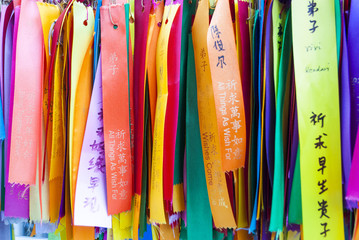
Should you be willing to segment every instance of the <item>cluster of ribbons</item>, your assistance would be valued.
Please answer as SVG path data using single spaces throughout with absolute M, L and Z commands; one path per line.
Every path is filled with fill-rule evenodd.
M 1 4 L 0 27 L 0 64 L 1 214 L 0 237 L 12 240 L 11 230 L 14 223 L 29 222 L 33 225 L 32 234 L 47 233 L 50 239 L 62 240 L 105 239 L 238 239 L 359 239 L 359 214 L 357 210 L 359 198 L 359 2 L 355 0 L 140 0 L 57 1 L 13 0 Z

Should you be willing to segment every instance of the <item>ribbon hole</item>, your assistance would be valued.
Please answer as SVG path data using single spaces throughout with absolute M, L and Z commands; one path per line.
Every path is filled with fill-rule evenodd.
M 88 25 L 88 21 L 86 20 L 85 19 L 83 23 L 86 27 Z
M 113 28 L 116 30 L 118 27 L 118 25 L 116 24 L 112 26 L 114 27 Z

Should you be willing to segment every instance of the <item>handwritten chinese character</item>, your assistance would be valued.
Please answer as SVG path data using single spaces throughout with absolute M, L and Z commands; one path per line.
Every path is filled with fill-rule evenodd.
M 218 62 L 216 66 L 217 68 L 220 64 L 220 66 L 222 69 L 224 64 L 225 66 L 226 64 L 224 60 L 224 56 L 222 55 L 223 56 L 218 56 Z
M 319 162 L 320 168 L 316 171 L 321 171 L 321 172 L 323 176 L 324 171 L 324 167 L 325 169 L 326 167 L 325 163 L 326 165 L 326 159 L 324 156 L 319 158 Z
M 92 158 L 89 162 L 89 166 L 88 170 L 90 170 L 94 169 L 95 172 L 98 172 L 105 173 L 105 166 L 106 168 L 105 163 L 105 158 L 102 156 L 98 156 L 95 162 L 94 163 L 94 158 Z
M 325 222 L 326 223 L 321 223 L 321 226 L 323 226 L 323 232 L 319 233 L 322 235 L 324 235 L 325 238 L 327 236 L 327 232 L 331 230 L 329 229 L 327 229 L 327 223 Z
M 277 41 L 278 45 L 278 52 L 281 52 L 282 46 L 282 41 Z
M 214 43 L 214 47 L 217 51 L 221 52 L 219 51 L 225 51 L 221 38 L 220 40 L 216 40 Z
M 213 25 L 215 26 L 211 26 L 211 35 L 214 40 L 215 37 L 220 38 L 220 35 L 221 33 L 218 29 L 217 25 Z
M 207 65 L 206 61 L 202 61 L 201 66 L 202 69 L 203 67 L 203 72 L 205 72 L 206 71 L 206 67 Z
M 20 191 L 18 191 L 18 200 L 29 200 L 29 194 L 28 189 L 29 191 L 30 187 L 31 186 L 27 185 L 26 188 Z M 20 186 L 19 184 L 18 186 Z
M 90 144 L 91 150 L 94 151 L 103 151 L 104 149 L 104 142 L 99 142 L 97 143 L 95 139 L 93 143 L 94 144 Z
M 318 211 L 322 212 L 321 213 L 321 214 L 320 218 L 324 217 L 323 216 L 327 218 L 331 218 L 327 215 L 327 209 L 328 205 L 326 200 L 325 202 L 324 198 L 321 202 L 319 200 L 318 203 L 319 207 Z
M 311 123 L 313 123 L 313 125 L 317 125 L 315 124 L 321 122 L 321 126 L 323 129 L 324 123 L 324 118 L 327 116 L 322 114 L 323 113 L 318 114 L 318 115 L 313 112 L 312 113 L 312 114 L 310 118 L 311 119 Z
M 321 140 L 322 136 L 323 135 L 319 135 L 318 138 L 315 139 L 319 141 L 315 143 L 314 142 L 315 148 L 315 149 L 319 148 L 319 149 L 323 148 L 327 148 L 328 147 L 324 145 L 324 141 Z M 327 136 L 327 134 L 323 133 L 324 136 Z
M 213 132 L 209 132 L 208 134 L 208 138 L 209 142 L 210 142 L 214 141 L 215 137 Z
M 315 20 L 310 20 L 310 24 L 311 22 L 313 24 L 312 28 L 311 28 L 308 30 L 312 33 L 314 33 L 319 26 L 316 26 L 317 21 Z
M 103 135 L 103 127 L 99 127 L 98 129 L 97 127 L 96 133 L 98 137 L 102 137 Z
M 308 9 L 308 16 L 310 16 L 314 17 L 314 13 L 318 11 L 318 8 L 316 7 L 317 3 L 313 0 L 311 0 L 310 2 L 309 0 Z
M 279 23 L 277 36 L 280 37 L 283 35 L 283 27 L 281 23 Z
M 93 190 L 97 187 L 98 187 L 99 183 L 99 178 L 97 177 L 90 177 L 90 186 L 87 187 Z
M 103 120 L 103 107 L 102 109 L 101 107 L 100 112 L 98 112 L 98 120 L 101 121 Z
M 207 56 L 206 52 L 204 48 L 202 48 L 200 54 L 200 56 L 202 60 Z
M 319 193 L 320 195 L 327 191 L 328 189 L 325 185 L 325 183 L 328 181 L 325 179 L 321 181 L 318 181 L 318 186 L 320 186 L 321 191 Z
M 96 201 L 97 201 L 96 198 L 97 197 L 86 197 L 84 203 L 83 203 L 85 208 L 88 207 L 90 207 L 90 210 L 93 212 L 97 212 L 99 210 L 99 206 Z
M 217 145 L 213 144 L 211 146 L 211 154 L 214 155 L 218 154 L 219 153 L 215 150 L 217 150 L 216 147 L 216 146 Z

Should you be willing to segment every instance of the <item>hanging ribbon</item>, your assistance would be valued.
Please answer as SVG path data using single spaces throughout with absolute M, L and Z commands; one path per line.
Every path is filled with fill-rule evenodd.
M 130 139 L 129 92 L 129 86 L 127 64 L 127 45 L 125 40 L 126 36 L 125 9 L 123 5 L 117 5 L 101 6 L 101 27 L 102 55 L 103 101 L 104 110 L 103 114 L 104 120 L 104 132 L 106 160 L 108 214 L 115 214 L 126 211 L 131 210 L 132 190 L 132 174 L 131 154 Z M 121 105 L 117 105 L 120 101 Z
M 164 138 L 166 113 L 168 100 L 168 66 L 167 59 L 171 59 L 168 54 L 170 46 L 169 45 L 171 28 L 176 16 L 176 14 L 181 4 L 170 4 L 165 6 L 164 13 L 163 23 L 159 34 L 157 47 L 156 60 L 157 82 L 157 99 L 153 143 L 152 171 L 151 176 L 150 214 L 151 221 L 162 224 L 166 222 L 164 211 L 164 202 L 163 204 L 164 194 L 163 184 L 164 178 Z
M 111 216 L 108 216 L 107 212 L 106 193 L 106 172 L 105 155 L 103 149 L 93 147 L 93 142 L 104 142 L 104 135 L 103 120 L 100 116 L 103 114 L 102 95 L 101 60 L 99 63 L 92 93 L 88 117 L 80 159 L 79 168 L 75 198 L 74 219 L 74 224 L 82 226 L 98 226 L 111 228 Z
M 187 82 L 186 103 L 186 140 L 187 144 L 186 151 L 187 190 L 187 238 L 189 240 L 193 240 L 201 238 L 206 239 L 213 239 L 212 232 L 212 219 L 205 179 L 204 165 L 202 152 L 197 150 L 201 148 L 201 140 L 199 120 L 198 115 L 197 92 L 197 86 L 195 76 L 195 67 L 194 52 L 191 33 L 188 37 Z
M 341 162 L 339 104 L 338 78 L 336 44 L 334 25 L 334 1 L 328 1 L 324 4 L 320 2 L 313 6 L 302 1 L 294 0 L 292 3 L 293 47 L 298 113 L 298 122 L 300 146 L 300 164 L 303 222 L 304 239 L 322 238 L 331 239 L 344 239 L 343 212 L 341 176 Z M 325 85 L 326 92 L 322 93 Z
M 220 142 L 217 127 L 214 96 L 209 65 L 209 61 L 207 47 L 207 32 L 209 28 L 208 1 L 200 1 L 192 28 L 193 36 L 193 42 L 195 59 L 197 86 L 198 110 L 202 148 L 206 177 L 207 187 L 210 204 L 215 226 L 218 228 L 235 228 L 236 226 L 228 193 L 225 175 L 221 167 L 220 156 L 218 152 L 220 148 Z
M 5 164 L 4 168 L 5 174 L 4 175 L 5 194 L 4 215 L 10 217 L 14 217 L 29 218 L 29 186 L 18 184 L 12 184 L 8 182 L 10 157 L 10 149 L 12 118 L 12 112 L 13 100 L 15 71 L 16 51 L 16 47 L 18 27 L 20 12 L 20 5 L 15 7 L 14 12 L 8 24 L 5 42 L 6 46 L 5 45 L 4 88 L 5 117 L 6 135 L 8 136 L 5 140 Z M 11 13 L 13 9 L 9 6 L 4 15 L 9 15 L 8 11 Z
M 220 142 L 220 149 L 215 150 L 221 154 L 222 169 L 225 171 L 233 170 L 244 166 L 246 151 L 246 126 L 242 88 L 239 71 L 239 66 L 235 49 L 235 39 L 233 29 L 231 25 L 231 21 L 229 5 L 227 1 L 220 1 L 218 2 L 209 27 L 207 37 L 207 43 L 213 88 L 216 107 L 217 123 Z
M 283 129 L 285 115 L 284 110 L 285 112 L 286 93 L 288 78 L 290 77 L 289 72 L 291 64 L 292 35 L 292 28 L 290 20 L 291 18 L 290 9 L 287 14 L 287 17 L 284 29 L 283 43 L 281 53 L 277 87 L 276 110 L 275 133 L 275 146 L 274 150 L 275 157 L 274 168 L 273 189 L 272 202 L 270 231 L 282 231 L 283 226 L 284 206 L 285 170 L 285 143 Z
M 32 0 L 23 0 L 21 7 L 22 9 L 19 20 L 19 26 L 17 40 L 15 84 L 14 89 L 13 121 L 11 135 L 12 135 L 9 172 L 9 182 L 27 184 L 36 184 L 36 167 L 39 145 L 41 146 L 40 138 L 41 120 L 42 84 L 42 72 L 43 66 L 42 57 L 43 43 L 41 21 L 40 16 L 33 13 L 38 11 L 36 1 Z M 27 169 L 24 172 L 18 171 L 18 169 Z

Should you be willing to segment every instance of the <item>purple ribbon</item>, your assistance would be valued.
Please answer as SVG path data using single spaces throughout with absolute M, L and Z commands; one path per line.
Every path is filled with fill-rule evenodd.
M 6 165 L 5 178 L 5 216 L 10 217 L 14 217 L 29 218 L 29 186 L 22 185 L 16 184 L 12 184 L 8 182 L 9 163 L 10 155 L 10 150 L 11 134 L 8 134 L 11 130 L 12 124 L 13 100 L 14 96 L 15 64 L 17 34 L 20 12 L 20 6 L 15 8 L 14 21 L 10 21 L 7 28 L 5 44 L 5 60 L 4 77 L 5 101 L 5 112 L 9 113 L 5 117 L 5 123 L 7 127 L 6 129 L 8 137 L 5 143 L 6 147 L 5 152 Z M 11 66 L 7 64 L 11 62 Z M 12 54 L 11 51 L 11 46 L 12 48 Z
M 351 106 L 350 85 L 348 56 L 348 52 L 346 30 L 346 21 L 345 23 L 343 8 L 341 12 L 342 22 L 342 50 L 340 76 L 340 94 L 341 102 L 340 100 L 341 122 L 341 132 L 342 154 L 342 162 L 343 180 L 344 184 L 343 188 L 344 196 L 346 195 L 348 188 L 352 157 L 351 129 L 351 119 L 350 114 Z M 356 208 L 357 206 L 355 202 L 348 200 L 344 201 L 345 208 Z M 354 58 L 354 56 L 351 57 Z
M 266 80 L 265 111 L 265 138 L 266 154 L 269 178 L 272 186 L 273 182 L 274 148 L 275 124 L 275 104 L 274 91 L 273 68 L 272 53 L 271 34 L 266 34 L 265 44 L 266 46 L 266 77 L 265 82 Z M 266 28 L 266 33 L 272 33 L 272 22 L 270 21 L 272 18 L 272 3 L 269 9 L 268 14 Z

